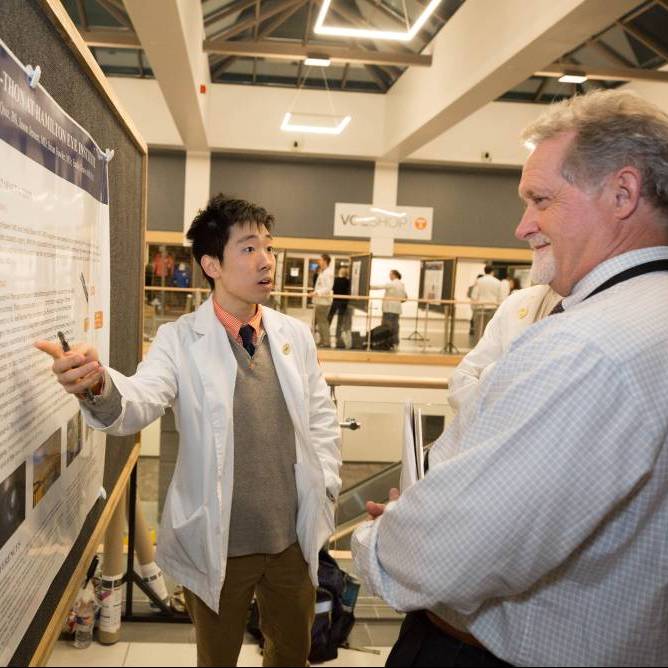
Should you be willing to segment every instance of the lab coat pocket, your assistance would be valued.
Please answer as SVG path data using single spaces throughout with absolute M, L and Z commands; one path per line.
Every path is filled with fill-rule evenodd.
M 301 463 L 296 463 L 294 467 L 296 484 L 298 496 L 298 509 L 296 530 L 302 550 L 307 561 L 311 561 L 313 553 L 319 549 L 315 546 L 321 505 L 317 495 L 317 489 L 310 468 Z
M 321 511 L 317 527 L 317 540 L 316 542 L 318 549 L 322 548 L 328 541 L 335 529 L 335 503 L 325 496 L 321 503 Z
M 207 574 L 209 570 L 210 559 L 208 510 L 201 505 L 196 511 L 182 522 L 173 525 L 173 531 L 181 550 L 192 564 L 201 572 Z

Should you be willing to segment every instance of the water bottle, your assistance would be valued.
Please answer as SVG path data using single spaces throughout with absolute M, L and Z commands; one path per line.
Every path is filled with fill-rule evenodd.
M 96 611 L 96 600 L 92 582 L 88 582 L 80 591 L 74 605 L 74 611 L 76 620 L 75 627 L 75 636 L 74 647 L 82 649 L 90 646 L 92 641 Z
M 76 621 L 74 647 L 80 649 L 88 648 L 91 644 L 93 636 L 93 622 L 77 616 Z

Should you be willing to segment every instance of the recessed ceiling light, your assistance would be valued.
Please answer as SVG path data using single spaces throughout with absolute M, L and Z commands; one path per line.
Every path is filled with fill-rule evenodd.
M 315 34 L 371 39 L 401 41 L 407 42 L 413 39 L 429 18 L 441 1 L 442 0 L 431 0 L 427 6 L 409 30 L 402 32 L 370 29 L 328 26 L 324 26 L 324 20 L 331 4 L 331 0 L 324 0 L 317 18 L 314 28 Z
M 566 83 L 579 84 L 583 83 L 589 79 L 586 75 L 565 74 L 557 80 L 562 83 Z
M 307 57 L 304 61 L 305 66 L 324 67 L 329 67 L 332 61 L 328 58 L 322 57 Z

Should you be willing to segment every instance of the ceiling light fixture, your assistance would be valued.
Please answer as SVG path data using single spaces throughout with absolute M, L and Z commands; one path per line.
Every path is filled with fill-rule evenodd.
M 281 130 L 287 132 L 294 132 L 333 135 L 340 135 L 351 121 L 351 115 L 344 116 L 344 117 L 331 114 L 316 114 L 310 113 L 306 114 L 297 112 L 286 112 L 281 126 Z M 292 121 L 294 116 L 298 116 L 320 119 L 330 119 L 330 121 L 339 121 L 334 125 L 325 123 L 321 124 L 315 123 L 296 123 Z
M 376 207 L 371 207 L 370 209 L 371 211 L 392 217 L 399 218 L 406 218 L 408 214 L 400 212 L 395 212 Z
M 572 74 L 566 73 L 557 80 L 562 83 L 581 84 L 587 81 L 588 77 L 586 75 Z
M 303 79 L 290 106 L 284 116 L 280 129 L 285 132 L 294 132 L 327 135 L 341 135 L 352 119 L 351 115 L 337 114 L 327 80 L 325 69 L 321 68 L 331 113 L 327 114 L 315 112 L 300 111 L 294 111 L 295 106 L 310 71 L 310 66 L 304 75 Z
M 404 32 L 391 31 L 372 29 L 354 28 L 330 26 L 325 26 L 324 21 L 330 6 L 332 0 L 324 0 L 317 18 L 314 28 L 314 32 L 321 35 L 340 36 L 357 38 L 400 41 L 405 42 L 411 41 L 423 26 L 442 0 L 431 0 L 428 5 L 410 28 Z
M 304 65 L 310 67 L 328 67 L 332 64 L 330 58 L 323 56 L 314 56 L 312 57 L 308 57 L 304 59 Z

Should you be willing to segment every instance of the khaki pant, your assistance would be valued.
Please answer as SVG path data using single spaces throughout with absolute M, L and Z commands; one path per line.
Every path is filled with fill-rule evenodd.
M 330 326 L 329 315 L 330 305 L 315 305 L 315 321 L 316 329 L 320 336 L 319 345 L 325 347 L 329 348 L 331 343 L 330 340 Z
M 250 603 L 255 592 L 260 614 L 260 626 L 265 640 L 263 666 L 306 666 L 310 648 L 311 630 L 315 614 L 315 592 L 299 544 L 295 543 L 280 554 L 272 555 L 258 554 L 228 559 L 225 580 L 220 599 L 219 614 L 215 613 L 194 594 L 188 590 L 184 590 L 187 608 L 194 625 L 196 634 L 198 666 L 235 666 L 241 649 Z

